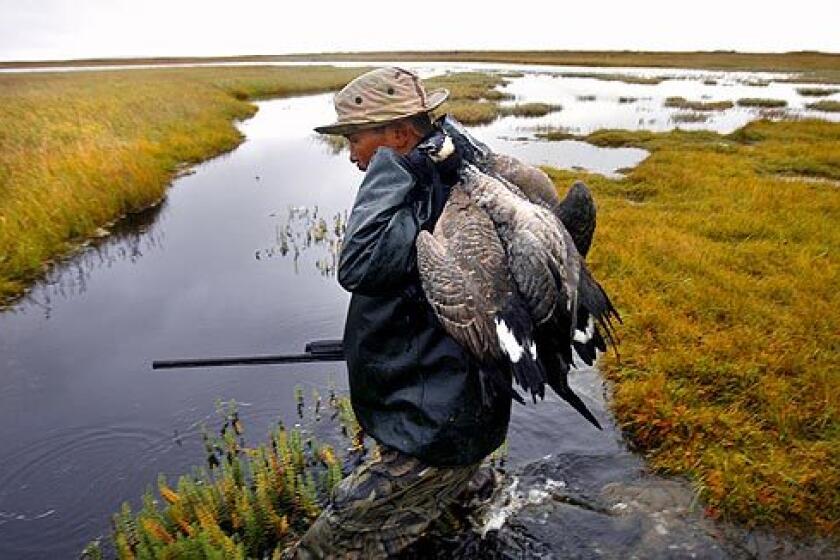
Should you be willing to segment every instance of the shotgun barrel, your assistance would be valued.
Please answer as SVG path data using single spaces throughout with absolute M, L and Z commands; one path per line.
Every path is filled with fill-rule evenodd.
M 342 340 L 320 340 L 307 343 L 303 354 L 273 355 L 229 357 L 165 360 L 157 360 L 152 363 L 152 369 L 165 369 L 232 366 L 281 364 L 329 361 L 345 361 Z

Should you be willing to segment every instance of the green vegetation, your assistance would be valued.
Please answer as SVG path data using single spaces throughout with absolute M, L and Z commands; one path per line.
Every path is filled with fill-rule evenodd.
M 535 102 L 531 103 L 517 104 L 509 106 L 503 106 L 499 108 L 500 115 L 507 116 L 534 117 L 544 116 L 553 112 L 562 110 L 562 105 Z
M 511 96 L 495 88 L 506 85 L 508 81 L 502 76 L 477 72 L 463 72 L 461 73 L 451 73 L 425 80 L 427 90 L 444 87 L 450 91 L 450 96 L 447 102 L 442 105 L 437 112 L 438 114 L 449 113 L 464 124 L 473 125 L 488 123 L 499 117 L 499 101 L 511 98 Z
M 742 98 L 737 100 L 737 105 L 743 107 L 777 108 L 788 106 L 785 100 L 762 98 Z
M 627 437 L 659 472 L 688 476 L 696 483 L 709 515 L 792 533 L 837 536 L 840 524 L 840 365 L 840 227 L 840 190 L 828 183 L 811 182 L 814 177 L 840 180 L 840 124 L 817 120 L 752 123 L 727 136 L 709 132 L 597 131 L 584 139 L 599 146 L 638 146 L 653 153 L 621 181 L 569 171 L 548 170 L 558 186 L 583 177 L 595 191 L 599 206 L 599 224 L 590 264 L 611 294 L 624 318 L 619 358 L 606 354 L 600 364 L 614 384 L 613 408 Z
M 236 559 L 278 557 L 284 548 L 305 532 L 312 520 L 318 516 L 331 491 L 343 477 L 340 461 L 332 447 L 319 443 L 298 429 L 287 430 L 280 424 L 270 435 L 268 444 L 250 448 L 245 446 L 242 426 L 235 403 L 217 405 L 224 422 L 220 437 L 213 437 L 205 430 L 204 439 L 209 469 L 195 469 L 192 475 L 181 476 L 174 489 L 162 474 L 157 485 L 159 500 L 148 490 L 142 501 L 142 506 L 135 514 L 127 502 L 113 518 L 113 542 L 119 560 L 169 558 L 215 558 Z M 339 398 L 331 391 L 328 407 L 339 420 L 345 441 L 361 450 L 361 435 L 347 397 Z M 315 421 L 320 421 L 321 395 L 313 391 Z M 87 557 L 102 557 L 99 545 L 92 542 L 86 549 Z M 304 404 L 302 388 L 297 387 L 298 417 L 303 418 Z
M 478 101 L 482 100 L 497 101 L 510 98 L 513 96 L 495 88 L 508 84 L 508 80 L 499 75 L 490 74 L 479 72 L 462 72 L 458 73 L 450 73 L 424 80 L 427 90 L 432 90 L 438 88 L 447 88 L 450 93 L 450 99 L 457 100 L 467 100 Z
M 339 88 L 365 69 L 343 69 L 328 67 L 227 67 L 46 74 L 0 74 L 0 272 L 0 304 L 20 294 L 33 279 L 42 273 L 44 263 L 71 250 L 77 243 L 124 214 L 146 208 L 162 198 L 171 179 L 183 163 L 195 163 L 235 147 L 242 140 L 232 121 L 252 115 L 256 109 L 247 99 L 317 92 Z
M 530 103 L 500 106 L 499 102 L 513 96 L 495 88 L 508 84 L 507 80 L 500 75 L 488 74 L 477 72 L 465 72 L 463 73 L 452 73 L 434 77 L 425 81 L 428 90 L 444 87 L 450 91 L 450 99 L 439 108 L 438 114 L 449 113 L 464 124 L 471 125 L 485 124 L 491 122 L 501 116 L 511 115 L 529 117 L 542 116 L 562 109 L 562 106 L 543 103 Z
M 624 74 L 614 74 L 591 72 L 564 72 L 559 75 L 568 78 L 588 78 L 606 81 L 616 81 L 630 84 L 651 85 L 656 85 L 668 78 L 661 77 L 649 77 Z
M 731 101 L 717 101 L 713 102 L 693 101 L 689 101 L 682 97 L 667 97 L 664 103 L 664 107 L 686 109 L 697 111 L 712 111 L 731 109 L 734 105 Z
M 684 113 L 676 113 L 671 116 L 671 120 L 676 123 L 691 123 L 706 122 L 709 118 L 709 114 L 705 112 L 688 112 Z
M 230 62 L 335 61 L 459 61 L 611 67 L 651 67 L 794 72 L 809 72 L 808 81 L 815 82 L 823 72 L 829 77 L 833 76 L 840 84 L 840 54 L 805 51 L 782 53 L 741 53 L 733 51 L 682 52 L 606 51 L 546 51 L 408 51 L 350 52 L 309 54 L 195 58 L 153 58 L 128 60 L 122 59 L 92 59 L 80 61 L 45 62 L 12 62 L 0 64 L 0 67 L 13 67 L 121 64 L 149 64 L 173 62 L 184 63 Z
M 822 97 L 832 95 L 836 93 L 840 92 L 840 89 L 832 88 L 826 88 L 805 87 L 801 88 L 796 88 L 797 93 L 803 96 L 818 97 Z
M 840 112 L 840 101 L 828 100 L 823 100 L 805 105 L 807 108 L 820 111 L 831 112 Z

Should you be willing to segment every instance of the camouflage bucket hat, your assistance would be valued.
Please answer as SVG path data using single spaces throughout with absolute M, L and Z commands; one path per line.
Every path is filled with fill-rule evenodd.
M 379 126 L 395 120 L 430 111 L 441 105 L 450 93 L 445 89 L 439 89 L 427 94 L 423 85 L 418 76 L 410 71 L 395 67 L 387 67 L 368 72 L 356 78 L 337 93 L 334 99 L 337 121 L 332 124 L 316 127 L 315 131 L 324 134 L 346 135 L 358 130 Z

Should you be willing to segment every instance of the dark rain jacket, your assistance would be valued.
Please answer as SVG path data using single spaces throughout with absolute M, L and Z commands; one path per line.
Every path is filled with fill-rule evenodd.
M 416 260 L 415 239 L 421 229 L 432 230 L 441 212 L 450 188 L 457 179 L 457 156 L 437 166 L 417 148 L 405 157 L 388 148 L 380 148 L 371 160 L 350 215 L 339 261 L 338 280 L 352 294 L 344 332 L 344 349 L 348 365 L 351 401 L 357 418 L 363 430 L 379 442 L 437 466 L 475 464 L 504 442 L 510 415 L 510 396 L 500 395 L 488 406 L 482 404 L 477 363 L 445 332 L 422 293 Z M 464 145 L 463 137 L 455 145 Z

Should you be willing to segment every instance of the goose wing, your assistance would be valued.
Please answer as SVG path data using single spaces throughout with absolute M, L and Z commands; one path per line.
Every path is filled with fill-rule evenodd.
M 490 170 L 513 185 L 530 201 L 549 209 L 559 218 L 570 235 L 580 255 L 586 256 L 591 245 L 596 225 L 596 208 L 591 193 L 584 183 L 580 181 L 575 182 L 561 201 L 554 184 L 545 172 L 518 159 L 507 155 L 493 153 L 488 158 Z
M 450 335 L 475 356 L 486 361 L 488 357 L 501 358 L 501 351 L 496 343 L 496 333 L 493 318 L 499 310 L 499 297 L 512 289 L 504 284 L 507 277 L 505 254 L 493 224 L 483 212 L 473 204 L 465 194 L 456 187 L 452 191 L 433 235 L 422 230 L 416 239 L 418 266 L 423 290 L 436 315 Z
M 459 186 L 453 189 L 433 234 L 423 231 L 417 237 L 418 267 L 424 292 L 434 311 L 446 331 L 482 364 L 482 379 L 484 396 L 501 391 L 524 403 L 523 399 L 511 386 L 511 375 L 524 390 L 530 392 L 533 398 L 544 396 L 545 372 L 537 357 L 536 345 L 533 341 L 533 324 L 526 303 L 520 296 L 508 267 L 507 255 L 492 220 Z

